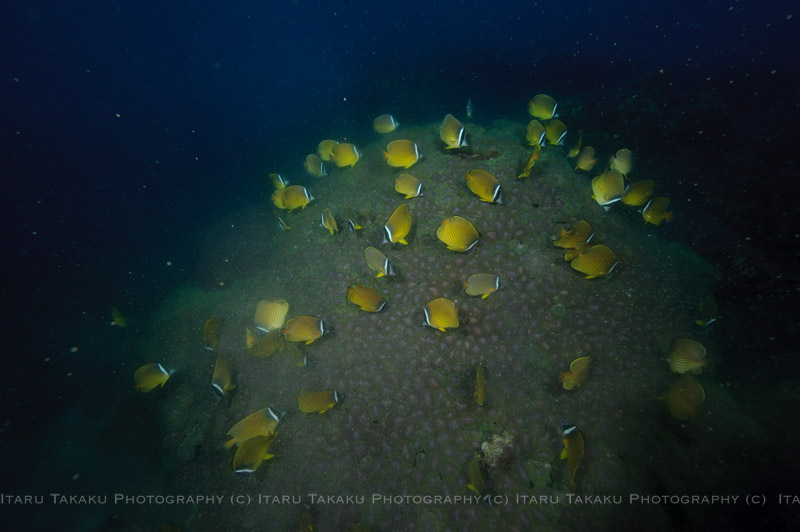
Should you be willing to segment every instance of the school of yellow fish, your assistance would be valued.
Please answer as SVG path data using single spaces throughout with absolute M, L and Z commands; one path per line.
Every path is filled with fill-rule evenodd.
M 245 348 L 255 358 L 267 358 L 277 352 L 289 351 L 300 367 L 307 363 L 298 345 L 310 345 L 328 332 L 321 317 L 298 314 L 288 319 L 290 305 L 285 299 L 258 302 L 252 326 L 245 328 Z M 644 222 L 657 226 L 672 219 L 668 197 L 653 197 L 655 182 L 649 179 L 632 181 L 633 151 L 623 148 L 610 157 L 607 169 L 591 179 L 591 196 L 606 212 L 616 202 L 640 210 Z M 697 415 L 706 393 L 694 377 L 710 366 L 703 346 L 692 339 L 674 339 L 667 361 L 671 370 L 681 375 L 661 398 L 674 418 L 684 421 Z M 226 450 L 236 448 L 232 463 L 235 473 L 252 474 L 274 455 L 269 453 L 284 413 L 268 405 L 236 422 L 227 433 Z M 594 231 L 590 223 L 582 219 L 569 228 L 561 227 L 552 244 L 565 250 L 564 259 L 587 279 L 608 278 L 619 263 L 618 255 L 607 246 L 593 242 Z M 564 146 L 569 129 L 558 117 L 558 102 L 547 94 L 538 94 L 528 104 L 531 119 L 526 128 L 526 139 L 532 150 L 517 178 L 530 178 L 546 146 Z M 325 139 L 302 162 L 306 172 L 315 178 L 328 177 L 330 163 L 341 169 L 355 166 L 363 155 L 352 142 Z M 467 253 L 480 243 L 479 220 L 470 220 L 455 214 L 440 221 L 435 235 L 451 252 Z M 216 356 L 211 376 L 212 390 L 221 398 L 228 397 L 235 388 L 229 360 L 217 351 L 218 320 L 214 315 L 205 322 L 202 335 L 203 348 Z M 400 203 L 388 216 L 383 227 L 383 244 L 408 246 L 414 244 L 414 218 L 425 213 L 412 211 L 411 203 Z M 278 173 L 268 174 L 274 190 L 270 198 L 276 210 L 289 212 L 305 209 L 315 198 L 305 186 L 292 185 Z M 486 169 L 475 167 L 464 175 L 465 188 L 481 202 L 501 205 L 503 201 L 501 181 Z M 439 296 L 421 308 L 426 325 L 443 333 L 459 327 L 458 302 Z M 575 487 L 577 474 L 584 455 L 584 435 L 573 425 L 562 426 L 563 457 L 568 463 L 567 479 L 570 489 Z M 407 171 L 423 157 L 413 138 L 389 141 L 382 155 L 387 166 Z M 346 300 L 365 312 L 380 313 L 388 302 L 374 286 L 364 281 L 341 288 Z M 310 390 L 301 388 L 296 396 L 299 411 L 323 414 L 340 403 L 342 396 L 336 389 Z M 443 150 L 461 150 L 469 147 L 465 125 L 450 113 L 445 116 L 438 130 Z M 134 374 L 135 388 L 145 393 L 165 385 L 173 373 L 157 362 L 141 366 Z M 492 273 L 476 273 L 463 280 L 463 289 L 468 296 L 488 297 L 500 288 L 500 277 Z M 578 390 L 588 379 L 591 357 L 581 355 L 559 374 L 564 390 Z M 590 172 L 597 164 L 595 148 L 583 145 L 583 131 L 565 155 L 575 159 L 575 173 Z M 396 275 L 390 258 L 376 247 L 364 248 L 365 265 L 377 279 Z M 398 173 L 394 179 L 394 190 L 407 201 L 423 195 L 423 181 L 410 173 Z M 480 455 L 476 455 L 467 465 L 468 487 L 482 497 L 490 494 L 481 472 Z M 486 367 L 480 361 L 476 364 L 474 397 L 479 408 L 486 403 Z M 700 302 L 698 325 L 707 326 L 717 319 L 717 306 L 712 295 Z M 397 131 L 399 123 L 392 114 L 376 116 L 372 127 L 379 135 Z M 318 223 L 334 238 L 339 232 L 339 224 L 330 207 L 323 207 Z M 356 215 L 346 206 L 344 214 L 350 233 L 363 230 Z M 282 232 L 291 228 L 277 211 L 273 211 Z M 124 327 L 124 318 L 113 308 L 113 323 Z M 471 101 L 467 111 L 471 117 Z

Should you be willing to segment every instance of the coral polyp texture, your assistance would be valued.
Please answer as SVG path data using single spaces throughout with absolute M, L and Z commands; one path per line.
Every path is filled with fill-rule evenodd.
M 465 122 L 467 146 L 446 150 L 436 124 L 402 129 L 424 155 L 414 166 L 414 174 L 424 186 L 424 195 L 406 199 L 412 222 L 407 245 L 384 243 L 384 225 L 400 203 L 393 181 L 401 172 L 382 161 L 386 139 L 358 140 L 360 162 L 351 168 L 328 165 L 329 176 L 305 182 L 316 201 L 280 216 L 292 228 L 281 232 L 266 198 L 260 210 L 243 212 L 207 236 L 214 254 L 201 261 L 196 286 L 174 294 L 165 304 L 146 350 L 170 346 L 169 366 L 180 369 L 158 403 L 167 448 L 190 491 L 299 496 L 310 506 L 315 528 L 343 530 L 359 521 L 374 530 L 480 530 L 581 529 L 586 521 L 615 524 L 614 508 L 566 504 L 571 478 L 565 461 L 560 460 L 563 420 L 580 428 L 587 451 L 575 475 L 575 491 L 586 494 L 646 493 L 654 484 L 671 493 L 695 493 L 697 478 L 687 464 L 715 463 L 702 408 L 729 409 L 706 375 L 697 375 L 709 394 L 696 419 L 675 421 L 660 399 L 674 378 L 665 359 L 672 339 L 692 336 L 697 304 L 711 289 L 717 271 L 691 251 L 660 236 L 633 210 L 618 204 L 607 212 L 591 196 L 592 174 L 575 172 L 563 146 L 546 146 L 528 178 L 517 178 L 530 153 L 523 123 L 500 122 L 489 129 Z M 309 344 L 287 342 L 266 359 L 250 356 L 243 337 L 246 326 L 255 331 L 253 315 L 260 300 L 289 302 L 288 320 L 296 316 L 319 317 L 329 331 Z M 232 455 L 221 450 L 225 433 L 237 420 L 265 406 L 286 412 L 268 453 L 275 455 L 247 478 L 231 472 Z M 611 272 L 590 280 L 574 270 L 551 240 L 583 219 L 592 225 L 593 243 L 612 247 L 620 262 Z M 258 528 L 266 511 L 275 530 L 295 528 L 305 510 L 301 505 L 244 506 L 235 512 L 216 507 L 203 509 L 203 527 Z M 510 497 L 507 507 L 482 503 L 395 504 L 391 496 L 470 497 L 467 463 L 481 453 L 482 474 L 491 493 Z M 215 349 L 226 356 L 236 388 L 218 402 L 210 388 L 214 360 L 201 347 L 203 324 L 213 314 L 219 322 Z M 481 238 L 467 253 L 452 253 L 436 237 L 440 222 L 456 215 L 471 221 Z M 465 186 L 464 176 L 478 164 L 501 183 L 503 205 L 482 201 Z M 425 326 L 425 306 L 437 297 L 455 301 L 460 326 L 441 331 Z M 301 390 L 337 390 L 340 400 L 323 414 L 301 412 L 296 405 Z M 386 302 L 380 312 L 365 312 L 346 300 L 347 288 L 357 283 L 377 292 Z M 486 299 L 466 295 L 463 283 L 477 272 L 499 276 L 503 287 Z M 591 356 L 591 371 L 580 386 L 566 391 L 559 377 L 573 360 Z M 655 531 L 669 528 L 668 510 L 657 504 L 627 508 Z M 365 248 L 372 246 L 388 256 L 396 275 L 377 278 L 365 264 Z M 321 504 L 308 495 L 365 496 L 361 504 Z M 332 234 L 319 228 L 322 211 L 328 208 L 343 230 Z M 475 369 L 485 367 L 485 404 L 475 401 Z M 557 504 L 529 505 L 519 501 L 535 495 L 561 499 Z M 346 231 L 348 216 L 354 216 L 362 230 Z M 709 359 L 714 363 L 714 346 L 708 340 Z M 264 198 L 272 192 L 266 179 Z

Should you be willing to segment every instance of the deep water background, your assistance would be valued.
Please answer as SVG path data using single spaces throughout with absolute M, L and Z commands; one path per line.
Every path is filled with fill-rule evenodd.
M 242 208 L 265 205 L 270 190 L 264 176 L 275 169 L 302 183 L 302 159 L 323 138 L 369 138 L 373 116 L 390 111 L 407 123 L 435 122 L 448 112 L 461 113 L 470 97 L 480 124 L 502 118 L 525 123 L 527 100 L 540 91 L 556 96 L 570 129 L 580 129 L 601 154 L 629 146 L 672 202 L 676 219 L 658 234 L 689 245 L 723 272 L 716 294 L 723 314 L 713 333 L 718 344 L 727 347 L 722 371 L 758 404 L 765 388 L 776 384 L 795 390 L 798 365 L 798 156 L 798 14 L 792 2 L 721 1 L 637 2 L 407 2 L 403 7 L 353 0 L 346 2 L 87 2 L 79 5 L 18 1 L 3 7 L 0 147 L 4 188 L 2 267 L 4 316 L 0 326 L 5 340 L 2 435 L 4 465 L 11 468 L 0 490 L 6 494 L 40 484 L 45 491 L 69 489 L 72 474 L 48 463 L 72 446 L 53 437 L 111 443 L 89 447 L 85 463 L 103 467 L 159 450 L 147 437 L 146 414 L 111 405 L 128 390 L 138 340 L 152 312 L 167 293 L 204 275 L 197 265 L 214 252 L 202 237 L 206 229 Z M 137 455 L 125 438 L 91 434 L 92 420 L 116 414 L 137 419 L 116 429 L 143 435 Z M 126 330 L 108 326 L 110 305 L 118 306 L 130 321 Z M 110 474 L 104 489 L 113 487 L 120 479 Z

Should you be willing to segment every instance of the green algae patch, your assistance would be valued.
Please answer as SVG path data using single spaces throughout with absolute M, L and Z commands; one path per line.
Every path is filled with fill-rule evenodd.
M 581 211 L 581 205 L 575 202 L 566 202 L 562 208 L 562 212 L 567 216 L 573 217 L 578 215 Z
M 508 250 L 509 246 L 505 241 L 495 241 L 491 246 L 491 255 L 501 254 Z
M 453 194 L 445 194 L 438 197 L 435 201 L 436 206 L 442 210 L 449 211 L 455 208 L 459 199 Z
M 534 488 L 540 488 L 550 486 L 552 483 L 552 463 L 531 458 L 525 461 L 525 467 L 528 479 Z
M 528 246 L 519 241 L 515 239 L 508 242 L 508 246 L 512 251 L 518 255 L 523 255 L 527 252 Z
M 353 319 L 357 318 L 362 311 L 359 307 L 353 304 L 347 303 L 338 304 L 329 311 L 329 315 L 342 320 L 349 319 Z
M 563 317 L 567 313 L 567 309 L 566 305 L 562 301 L 562 295 L 558 294 L 553 297 L 553 305 L 549 308 L 552 314 L 558 317 Z
M 566 186 L 570 184 L 574 181 L 574 177 L 562 174 L 555 177 L 554 182 L 555 186 L 560 188 Z
M 548 358 L 536 349 L 532 349 L 530 353 L 530 360 L 534 368 L 538 371 L 549 371 L 551 367 L 551 364 Z
M 497 422 L 490 420 L 482 420 L 477 422 L 477 426 L 479 433 L 479 439 L 484 440 L 488 439 L 494 432 L 497 426 Z
M 538 461 L 552 464 L 556 460 L 556 456 L 550 448 L 544 447 L 541 447 L 534 449 L 531 455 L 531 459 Z M 541 430 L 546 431 L 550 430 L 549 426 L 540 425 Z

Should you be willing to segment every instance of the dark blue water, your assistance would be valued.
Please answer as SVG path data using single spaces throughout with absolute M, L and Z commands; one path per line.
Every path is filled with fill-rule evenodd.
M 323 138 L 365 138 L 374 115 L 396 111 L 408 123 L 435 122 L 446 112 L 461 112 L 470 97 L 482 124 L 501 118 L 525 123 L 527 100 L 540 91 L 556 95 L 569 119 L 605 154 L 626 144 L 659 175 L 653 177 L 673 201 L 677 221 L 664 229 L 666 237 L 688 244 L 723 271 L 717 298 L 733 310 L 718 329 L 722 344 L 747 348 L 728 354 L 743 369 L 730 378 L 767 382 L 797 365 L 790 359 L 767 366 L 753 358 L 766 351 L 776 355 L 796 354 L 798 230 L 797 186 L 798 80 L 798 12 L 794 2 L 719 1 L 637 2 L 412 2 L 381 5 L 375 2 L 134 2 L 118 0 L 77 5 L 21 1 L 3 8 L 0 152 L 4 179 L 3 297 L 6 317 L 0 324 L 5 343 L 2 371 L 14 376 L 4 388 L 4 455 L 26 457 L 75 404 L 100 406 L 130 384 L 130 371 L 120 362 L 133 357 L 144 320 L 174 287 L 193 281 L 198 262 L 210 250 L 199 246 L 206 227 L 230 213 L 265 202 L 269 189 L 264 176 L 275 169 L 302 181 L 301 159 Z M 109 305 L 118 305 L 133 318 L 127 329 L 109 328 Z M 3 480 L 2 492 L 26 485 L 24 475 Z M 751 327 L 739 326 L 749 315 Z

